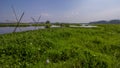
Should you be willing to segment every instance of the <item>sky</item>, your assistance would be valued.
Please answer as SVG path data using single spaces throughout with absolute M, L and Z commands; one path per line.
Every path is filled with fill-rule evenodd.
M 52 22 L 58 22 L 75 23 L 88 23 L 94 21 L 105 20 L 120 19 L 120 0 L 0 0 L 0 22 L 14 22 L 16 21 L 15 16 L 12 10 L 11 6 L 14 6 L 14 8 L 16 12 L 18 19 L 24 11 L 25 14 L 22 19 L 22 22 L 33 22 L 31 18 L 32 17 L 36 19 L 36 20 L 41 16 L 40 22 L 43 22 L 48 20 Z

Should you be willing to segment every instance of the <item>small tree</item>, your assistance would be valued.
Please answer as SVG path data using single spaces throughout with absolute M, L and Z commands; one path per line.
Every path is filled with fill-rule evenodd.
M 48 20 L 47 19 L 46 24 L 50 24 L 50 21 Z
M 49 20 L 48 20 L 44 23 L 46 24 L 45 28 L 50 28 L 51 25 Z

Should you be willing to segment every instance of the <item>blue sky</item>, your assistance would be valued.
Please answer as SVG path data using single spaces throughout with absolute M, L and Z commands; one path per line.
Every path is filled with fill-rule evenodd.
M 12 11 L 11 6 L 12 5 L 13 5 L 16 11 L 18 18 L 24 10 L 25 14 L 23 18 L 22 22 L 32 22 L 31 17 L 33 17 L 37 20 L 40 15 L 42 16 L 40 21 L 44 21 L 49 20 L 52 22 L 62 22 L 79 23 L 87 23 L 93 21 L 103 20 L 120 19 L 120 0 L 0 0 L 0 22 L 13 21 L 15 21 L 15 17 Z

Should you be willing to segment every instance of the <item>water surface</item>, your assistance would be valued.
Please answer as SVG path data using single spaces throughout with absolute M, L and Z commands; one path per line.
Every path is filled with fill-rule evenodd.
M 16 30 L 16 32 L 28 31 L 31 30 L 44 29 L 45 27 L 44 26 L 40 26 L 34 27 L 35 26 L 32 26 L 28 27 L 18 27 Z M 14 31 L 15 27 L 0 27 L 0 34 L 12 33 Z

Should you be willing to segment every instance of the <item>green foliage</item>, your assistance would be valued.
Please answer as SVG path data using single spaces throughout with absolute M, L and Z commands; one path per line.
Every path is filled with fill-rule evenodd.
M 46 24 L 50 24 L 50 20 L 49 22 L 47 19 Z
M 60 26 L 63 27 L 69 27 L 70 24 L 61 23 Z
M 50 21 L 46 21 L 45 25 L 46 23 L 45 28 L 50 28 L 51 26 Z
M 120 39 L 120 25 L 98 25 L 98 27 L 96 28 L 53 28 L 37 30 L 24 32 L 15 33 L 0 35 L 0 67 L 3 68 L 119 68 L 120 66 Z M 49 64 L 48 62 L 49 59 Z

